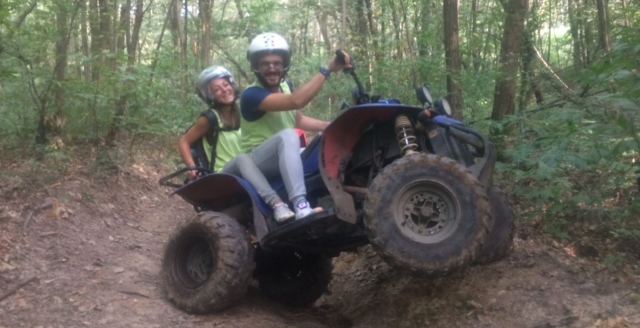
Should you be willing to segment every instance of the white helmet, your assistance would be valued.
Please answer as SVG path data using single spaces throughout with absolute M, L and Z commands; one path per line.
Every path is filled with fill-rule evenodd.
M 282 56 L 283 64 L 283 70 L 286 75 L 290 67 L 291 57 L 291 50 L 285 39 L 281 36 L 275 33 L 267 32 L 269 33 L 264 33 L 257 36 L 252 40 L 247 53 L 247 59 L 250 63 L 252 71 L 255 73 L 259 73 L 258 66 L 258 61 L 261 56 L 268 54 L 277 54 Z
M 209 89 L 209 85 L 214 79 L 221 78 L 226 78 L 229 83 L 233 88 L 235 97 L 237 98 L 239 93 L 238 87 L 232 74 L 228 70 L 221 66 L 214 65 L 203 70 L 198 77 L 196 84 L 196 92 L 199 97 L 208 105 L 215 105 L 215 97 L 211 94 Z

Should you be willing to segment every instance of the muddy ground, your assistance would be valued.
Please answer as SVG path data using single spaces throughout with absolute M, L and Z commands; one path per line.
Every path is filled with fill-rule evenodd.
M 330 294 L 325 295 L 310 309 L 290 309 L 265 299 L 254 286 L 240 304 L 224 312 L 210 315 L 190 315 L 175 308 L 165 300 L 159 277 L 161 255 L 168 236 L 179 220 L 191 214 L 193 209 L 180 199 L 168 197 L 168 190 L 157 186 L 157 179 L 168 169 L 158 161 L 126 167 L 117 177 L 105 178 L 87 174 L 84 169 L 67 174 L 44 187 L 34 187 L 33 178 L 18 170 L 19 166 L 5 164 L 0 179 L 0 299 L 0 327 L 312 327 L 610 327 L 640 327 L 640 310 L 639 277 L 626 271 L 617 271 L 602 265 L 598 258 L 576 258 L 572 246 L 562 247 L 530 233 L 517 235 L 513 252 L 507 260 L 484 266 L 477 266 L 451 277 L 432 279 L 409 277 L 390 268 L 367 246 L 355 253 L 343 254 L 335 259 Z M 38 206 L 44 207 L 33 214 L 25 228 L 26 220 Z M 16 290 L 22 282 L 29 282 Z

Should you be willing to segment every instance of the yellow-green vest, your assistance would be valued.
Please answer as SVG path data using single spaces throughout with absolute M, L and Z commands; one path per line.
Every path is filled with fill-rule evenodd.
M 249 152 L 251 149 L 261 144 L 266 140 L 275 134 L 285 129 L 294 128 L 295 124 L 296 110 L 288 110 L 286 111 L 282 111 L 266 112 L 262 117 L 257 120 L 252 122 L 248 121 L 243 118 L 241 119 L 242 133 L 242 151 L 245 153 Z M 290 94 L 291 90 L 287 82 L 283 81 L 280 85 L 282 92 L 286 94 Z M 261 85 L 255 84 L 250 87 L 262 87 Z

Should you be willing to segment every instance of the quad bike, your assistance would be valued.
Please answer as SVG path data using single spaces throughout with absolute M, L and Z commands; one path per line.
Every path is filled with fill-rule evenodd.
M 324 211 L 296 221 L 281 224 L 273 220 L 271 210 L 248 182 L 237 176 L 207 172 L 194 181 L 184 185 L 170 182 L 187 168 L 160 179 L 161 185 L 176 187 L 174 192 L 195 207 L 197 213 L 180 225 L 167 244 L 162 263 L 162 277 L 169 299 L 183 310 L 196 313 L 219 311 L 236 303 L 246 292 L 252 278 L 256 278 L 260 290 L 270 298 L 291 306 L 306 306 L 318 299 L 327 288 L 331 278 L 332 258 L 344 251 L 350 251 L 370 243 L 380 256 L 393 267 L 418 274 L 441 274 L 464 268 L 472 264 L 495 261 L 505 256 L 510 248 L 514 231 L 512 210 L 504 194 L 491 183 L 496 157 L 492 143 L 480 134 L 449 117 L 451 110 L 445 99 L 433 100 L 426 85 L 415 90 L 422 107 L 403 105 L 397 100 L 368 95 L 352 68 L 351 71 L 358 88 L 352 94 L 355 103 L 339 115 L 322 134 L 311 141 L 301 153 L 308 199 L 312 206 L 321 206 Z M 271 184 L 283 200 L 287 200 L 287 193 L 281 180 Z

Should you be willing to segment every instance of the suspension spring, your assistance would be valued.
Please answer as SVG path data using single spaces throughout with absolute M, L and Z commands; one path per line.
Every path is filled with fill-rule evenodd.
M 398 141 L 399 147 L 403 156 L 416 152 L 418 148 L 417 140 L 414 133 L 414 129 L 412 123 L 406 115 L 401 114 L 396 117 L 395 124 L 395 128 L 396 136 Z

